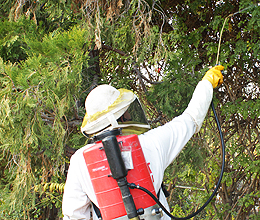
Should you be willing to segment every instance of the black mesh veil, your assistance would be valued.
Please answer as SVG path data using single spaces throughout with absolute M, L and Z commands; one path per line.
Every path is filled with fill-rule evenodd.
M 117 120 L 119 124 L 123 123 L 124 124 L 129 124 L 127 123 L 135 124 L 139 124 L 148 125 L 148 122 L 143 109 L 139 100 L 136 98 L 130 105 L 124 114 L 120 117 Z

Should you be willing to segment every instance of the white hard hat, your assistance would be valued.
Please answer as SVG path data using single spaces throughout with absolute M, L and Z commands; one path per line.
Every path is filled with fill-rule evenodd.
M 91 91 L 87 97 L 85 102 L 86 114 L 82 123 L 81 130 L 84 134 L 91 135 L 103 130 L 108 127 L 112 128 L 117 128 L 129 126 L 133 126 L 149 128 L 151 127 L 148 124 L 144 125 L 128 124 L 126 125 L 118 124 L 117 119 L 123 115 L 129 107 L 131 103 L 132 103 L 136 100 L 138 100 L 136 95 L 132 91 L 125 89 L 118 89 L 118 90 L 113 87 L 109 85 L 100 85 Z

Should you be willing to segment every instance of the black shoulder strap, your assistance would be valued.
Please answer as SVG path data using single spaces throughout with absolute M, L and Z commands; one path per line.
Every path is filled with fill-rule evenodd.
M 162 181 L 161 187 L 166 198 L 170 196 L 170 194 L 168 190 L 167 191 L 166 186 Z
M 96 214 L 99 219 L 102 219 L 101 213 L 98 207 L 92 202 L 91 202 L 94 210 Z
M 162 181 L 161 187 L 159 190 L 157 194 L 157 198 L 159 199 L 160 192 L 161 188 L 163 192 L 166 198 L 170 196 L 170 194 L 167 190 L 165 185 Z

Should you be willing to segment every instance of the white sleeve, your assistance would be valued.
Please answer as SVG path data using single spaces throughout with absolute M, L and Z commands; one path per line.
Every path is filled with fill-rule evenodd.
M 85 192 L 84 192 L 82 184 L 80 180 L 79 179 L 80 175 L 82 175 L 80 172 L 80 165 L 78 162 L 78 155 L 76 154 L 71 157 L 70 164 L 69 168 L 63 196 L 62 209 L 64 217 L 63 219 L 65 220 L 70 219 L 90 219 L 90 214 L 91 204 L 89 199 Z
M 201 127 L 211 102 L 213 94 L 213 87 L 211 83 L 207 80 L 203 80 L 198 83 L 198 84 L 194 92 L 191 100 L 188 106 L 184 112 L 184 114 L 189 114 L 192 118 L 194 121 L 196 125 L 196 133 L 198 133 Z
M 191 117 L 187 114 L 183 114 L 175 118 L 171 121 L 162 126 L 151 130 L 139 136 L 139 139 L 145 155 L 146 161 L 151 164 L 153 174 L 155 175 L 155 179 L 159 178 L 160 179 L 158 183 L 160 188 L 161 181 L 163 177 L 163 173 L 170 163 L 175 159 L 191 137 L 194 134 L 196 127 Z
M 202 80 L 204 81 L 199 82 L 193 94 L 193 96 L 187 108 L 182 115 L 175 118 L 171 121 L 162 126 L 151 130 L 147 132 L 142 135 L 139 135 L 139 139 L 145 155 L 146 161 L 151 164 L 151 168 L 154 176 L 154 185 L 157 191 L 160 187 L 160 185 L 163 178 L 164 171 L 171 162 L 175 159 L 186 144 L 195 132 L 198 132 L 207 113 L 211 100 L 212 100 L 213 88 L 210 82 L 206 80 Z

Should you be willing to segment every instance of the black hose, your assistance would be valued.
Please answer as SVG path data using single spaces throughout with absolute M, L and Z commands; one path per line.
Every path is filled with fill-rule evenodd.
M 172 215 L 171 214 L 160 202 L 151 192 L 144 188 L 138 185 L 138 186 L 133 183 L 128 183 L 128 187 L 135 189 L 133 188 L 139 189 L 145 192 L 151 197 L 153 198 L 155 202 L 159 205 L 166 214 L 173 219 L 182 220 L 190 219 L 202 211 L 210 202 L 215 195 L 219 187 L 223 176 L 225 164 L 225 145 L 223 135 L 221 129 L 220 123 L 217 116 L 213 102 L 211 102 L 211 105 L 215 118 L 219 132 L 221 141 L 222 149 L 222 164 L 220 176 L 217 184 L 215 189 L 210 197 L 203 206 L 202 206 L 195 212 L 191 214 L 186 217 L 176 217 Z

